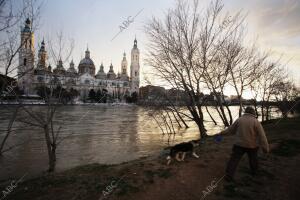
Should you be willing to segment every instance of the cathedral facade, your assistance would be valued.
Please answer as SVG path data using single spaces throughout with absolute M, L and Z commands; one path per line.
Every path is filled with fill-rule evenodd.
M 139 84 L 140 80 L 139 76 L 140 72 L 140 63 L 139 65 L 140 53 L 137 44 L 136 38 L 131 52 L 130 77 L 128 74 L 128 63 L 124 52 L 120 68 L 121 72 L 116 74 L 113 65 L 111 64 L 107 73 L 104 70 L 103 64 L 100 65 L 100 69 L 96 72 L 96 68 L 91 56 L 88 47 L 85 52 L 85 56 L 79 63 L 77 69 L 76 69 L 73 59 L 66 70 L 61 59 L 53 70 L 49 64 L 47 67 L 47 57 L 46 44 L 42 40 L 38 55 L 37 65 L 35 62 L 34 37 L 31 27 L 31 23 L 29 19 L 26 19 L 25 25 L 21 31 L 21 47 L 19 52 L 18 83 L 19 88 L 24 91 L 25 95 L 36 94 L 36 88 L 40 86 L 45 86 L 49 87 L 59 85 L 66 89 L 75 89 L 79 92 L 81 97 L 86 97 L 91 89 L 95 91 L 99 90 L 104 91 L 113 96 L 121 98 L 126 95 L 130 95 L 135 92 L 139 93 Z

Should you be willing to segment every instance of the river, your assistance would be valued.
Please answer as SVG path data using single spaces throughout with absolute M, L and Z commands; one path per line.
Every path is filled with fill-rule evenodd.
M 67 136 L 57 148 L 57 162 L 56 169 L 59 171 L 71 168 L 80 165 L 92 163 L 111 164 L 115 164 L 132 160 L 145 156 L 152 155 L 160 152 L 163 148 L 168 146 L 168 139 L 170 139 L 169 144 L 173 144 L 199 138 L 199 133 L 198 128 L 191 122 L 189 122 L 190 128 L 179 130 L 175 137 L 169 138 L 162 134 L 158 126 L 150 116 L 145 108 L 133 105 L 101 105 L 93 106 L 84 105 L 80 106 L 63 106 L 58 108 L 55 118 L 56 125 L 62 125 L 60 138 L 64 138 Z M 41 129 L 23 125 L 25 124 L 15 123 L 14 130 L 9 139 L 7 145 L 23 144 L 12 150 L 7 152 L 0 159 L 0 180 L 11 178 L 16 178 L 26 174 L 33 176 L 39 174 L 47 169 L 48 163 L 47 150 L 43 133 Z M 14 107 L 0 106 L 0 127 L 1 131 L 0 138 L 1 142 L 4 136 L 3 132 L 7 127 L 8 119 L 12 114 Z M 209 134 L 214 134 L 221 130 L 223 126 L 216 126 L 210 122 L 204 122 Z M 231 107 L 234 118 L 237 118 L 237 107 Z M 217 119 L 215 110 L 210 108 L 211 112 Z M 32 106 L 32 109 L 39 109 L 39 106 Z M 210 119 L 205 112 L 205 119 Z

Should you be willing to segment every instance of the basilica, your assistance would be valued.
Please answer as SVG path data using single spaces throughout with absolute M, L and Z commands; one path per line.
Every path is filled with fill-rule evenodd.
M 140 54 L 137 45 L 137 41 L 135 38 L 131 53 L 130 76 L 128 74 L 128 64 L 125 52 L 121 61 L 120 71 L 122 72 L 116 74 L 113 65 L 110 64 L 108 73 L 105 73 L 103 64 L 101 64 L 99 69 L 96 73 L 96 68 L 91 56 L 89 49 L 87 48 L 85 52 L 85 56 L 79 63 L 77 68 L 72 60 L 66 70 L 61 59 L 57 63 L 56 67 L 52 69 L 50 65 L 47 66 L 47 56 L 46 45 L 44 41 L 42 41 L 39 49 L 37 62 L 35 62 L 34 37 L 31 27 L 31 21 L 27 19 L 24 26 L 21 31 L 21 47 L 19 52 L 18 83 L 19 88 L 27 95 L 36 94 L 36 88 L 40 86 L 45 86 L 50 87 L 59 85 L 66 89 L 75 89 L 80 93 L 80 97 L 82 98 L 86 97 L 91 89 L 104 91 L 113 96 L 118 96 L 121 98 L 126 95 L 139 92 L 139 81 L 140 67 L 139 62 Z

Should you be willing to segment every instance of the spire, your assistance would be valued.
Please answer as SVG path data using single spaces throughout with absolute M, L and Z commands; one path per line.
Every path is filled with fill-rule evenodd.
M 90 58 L 90 52 L 88 48 L 88 45 L 87 48 L 85 52 L 85 58 Z
M 70 66 L 68 70 L 67 71 L 71 73 L 77 73 L 77 72 L 74 66 L 75 66 L 73 60 L 73 58 L 70 63 Z
M 109 73 L 110 72 L 115 72 L 113 70 L 113 66 L 111 62 Z
M 73 58 L 70 63 L 70 67 L 74 67 L 74 65 Z
M 121 63 L 121 72 L 122 76 L 126 75 L 127 77 L 127 65 L 126 54 L 124 51 L 123 58 L 123 59 Z
M 42 69 L 47 69 L 46 63 L 47 57 L 47 53 L 45 49 L 45 44 L 44 39 L 41 43 L 40 50 L 39 48 L 38 55 L 38 59 L 37 68 Z
M 23 29 L 23 32 L 31 32 L 31 22 L 29 18 L 27 18 L 25 22 L 25 25 Z
M 123 61 L 126 61 L 126 53 L 124 51 L 123 56 Z
M 61 58 L 60 56 L 58 63 L 59 66 L 62 66 L 62 62 L 63 63 Z
M 135 35 L 134 46 L 134 48 L 137 48 L 137 40 Z
M 27 24 L 25 25 L 30 25 L 31 23 L 31 21 L 28 17 L 25 22 Z
M 61 57 L 60 57 L 58 61 L 58 62 L 57 66 L 55 70 L 64 71 L 65 71 L 64 66 L 63 68 L 63 63 Z
M 45 49 L 45 45 L 44 38 L 41 43 L 40 51 L 44 51 Z
M 100 72 L 104 72 L 104 67 L 102 61 L 100 67 Z

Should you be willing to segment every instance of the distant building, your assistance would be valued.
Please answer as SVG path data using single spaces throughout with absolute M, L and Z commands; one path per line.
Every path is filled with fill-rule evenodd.
M 31 21 L 27 19 L 21 33 L 21 48 L 19 53 L 18 84 L 19 88 L 24 91 L 25 94 L 36 94 L 35 88 L 42 85 L 50 86 L 53 85 L 59 85 L 67 89 L 73 88 L 80 92 L 81 97 L 87 96 L 90 89 L 99 90 L 106 90 L 110 95 L 120 94 L 121 96 L 133 94 L 134 92 L 139 93 L 140 73 L 140 53 L 137 45 L 137 41 L 135 38 L 133 47 L 131 51 L 131 55 L 130 76 L 128 76 L 128 64 L 125 53 L 123 54 L 123 58 L 121 62 L 121 73 L 116 74 L 113 65 L 111 64 L 107 73 L 105 73 L 103 64 L 101 64 L 98 72 L 95 71 L 95 64 L 91 58 L 89 48 L 85 52 L 85 57 L 80 62 L 78 66 L 78 72 L 72 59 L 68 69 L 65 68 L 61 59 L 58 61 L 57 65 L 53 70 L 49 64 L 47 67 L 47 55 L 46 46 L 44 41 L 41 42 L 41 46 L 38 52 L 38 60 L 36 66 L 34 57 L 35 53 L 34 46 L 34 34 L 31 28 Z
M 148 103 L 152 104 L 153 103 L 157 103 L 161 105 L 171 105 L 169 104 L 177 105 L 181 105 L 189 101 L 187 97 L 186 92 L 183 90 L 175 89 L 177 88 L 166 89 L 163 87 L 150 85 L 146 85 L 148 86 L 141 87 L 139 93 L 140 103 Z
M 228 96 L 224 95 L 223 95 L 219 92 L 218 91 L 215 95 L 212 91 L 210 94 L 210 96 L 212 99 L 213 100 L 209 99 L 212 101 L 213 101 L 217 102 L 219 97 L 219 99 L 220 99 L 222 103 L 228 103 L 230 102 L 230 98 Z
M 142 87 L 140 89 L 139 95 L 140 99 L 145 100 L 158 100 L 165 96 L 165 88 L 157 86 L 149 85 Z
M 168 100 L 169 101 L 176 105 L 179 104 L 183 104 L 181 103 L 187 102 L 189 101 L 187 93 L 183 90 L 181 90 L 174 88 L 172 88 L 166 91 L 166 97 Z

